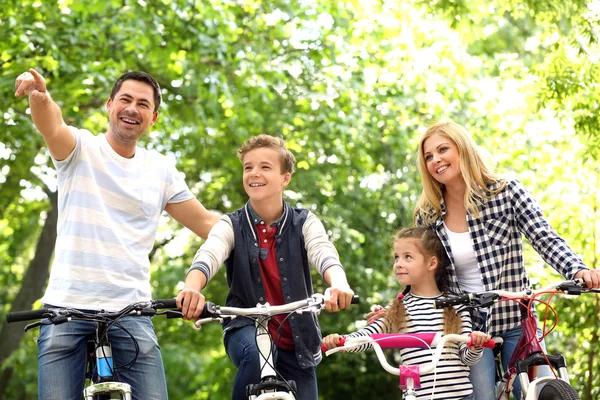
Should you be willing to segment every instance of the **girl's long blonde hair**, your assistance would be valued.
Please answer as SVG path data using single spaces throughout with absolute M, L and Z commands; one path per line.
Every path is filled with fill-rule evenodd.
M 436 283 L 440 292 L 445 293 L 447 284 L 447 270 L 449 263 L 444 247 L 434 231 L 425 227 L 413 227 L 399 230 L 394 236 L 394 243 L 399 240 L 404 239 L 418 239 L 421 252 L 425 256 L 436 257 L 438 262 L 435 274 Z M 383 319 L 391 332 L 402 332 L 407 326 L 407 320 L 408 318 L 406 308 L 402 298 L 397 298 L 390 304 Z M 444 334 L 455 333 L 461 333 L 462 329 L 462 325 L 461 320 L 454 307 L 447 307 L 444 311 Z M 407 286 L 402 294 L 405 295 L 410 291 L 410 286 Z
M 464 198 L 464 205 L 468 213 L 477 219 L 480 215 L 478 206 L 504 189 L 507 182 L 490 171 L 483 161 L 475 143 L 465 128 L 452 121 L 434 123 L 424 134 L 419 141 L 418 152 L 418 167 L 422 182 L 423 189 L 414 213 L 415 224 L 421 218 L 421 223 L 427 226 L 436 221 L 441 214 L 441 201 L 443 197 L 443 185 L 434 179 L 428 171 L 424 155 L 424 142 L 433 135 L 439 134 L 451 140 L 457 146 L 460 159 L 460 167 L 462 176 L 466 186 Z M 488 187 L 495 183 L 499 183 L 498 187 L 492 189 Z

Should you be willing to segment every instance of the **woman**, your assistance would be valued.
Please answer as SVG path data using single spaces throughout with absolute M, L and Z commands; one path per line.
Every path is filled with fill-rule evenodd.
M 523 259 L 522 238 L 523 233 L 544 261 L 568 279 L 583 278 L 589 286 L 600 288 L 600 270 L 589 270 L 580 258 L 551 227 L 545 219 L 538 204 L 518 180 L 502 179 L 492 173 L 485 165 L 474 142 L 464 127 L 450 121 L 437 123 L 430 127 L 420 139 L 418 153 L 418 165 L 424 188 L 414 214 L 416 225 L 432 226 L 442 242 L 451 262 L 449 270 L 449 290 L 457 292 L 474 292 L 494 290 L 520 291 L 530 286 Z M 513 352 L 521 333 L 519 308 L 515 302 L 503 302 L 495 305 L 489 310 L 480 310 L 484 327 L 473 326 L 479 330 L 486 331 L 493 336 L 501 336 L 504 340 L 502 359 L 505 367 Z M 476 400 L 494 399 L 494 362 L 492 350 L 486 349 L 480 362 L 471 367 L 471 380 Z M 517 381 L 514 398 L 520 398 L 520 389 Z

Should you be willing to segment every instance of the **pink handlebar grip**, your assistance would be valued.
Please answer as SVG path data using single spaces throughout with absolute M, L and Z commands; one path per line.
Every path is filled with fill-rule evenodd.
M 495 347 L 496 343 L 493 339 L 490 339 L 482 345 L 482 347 L 487 348 L 491 348 L 493 349 Z M 467 341 L 467 346 L 471 346 L 472 344 L 472 337 L 470 333 L 469 336 L 471 340 L 468 343 Z
M 345 345 L 346 338 L 345 336 L 341 336 L 339 340 L 339 345 L 336 347 L 341 347 Z M 321 345 L 321 349 L 324 353 L 325 352 L 328 350 L 322 343 Z

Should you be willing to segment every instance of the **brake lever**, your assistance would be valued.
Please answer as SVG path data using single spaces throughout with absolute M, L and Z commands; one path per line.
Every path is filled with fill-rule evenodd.
M 29 330 L 37 327 L 43 325 L 49 325 L 49 323 L 45 323 L 41 321 L 36 321 L 36 322 L 28 324 L 25 326 L 24 331 L 28 331 Z
M 566 294 L 575 295 L 580 295 L 586 287 L 585 282 L 580 279 L 570 281 L 566 281 L 562 283 L 556 287 L 557 290 L 562 291 Z
M 157 313 L 157 315 L 161 315 L 166 314 L 167 319 L 176 318 L 182 319 L 183 318 L 183 314 L 181 311 L 177 310 L 168 310 L 161 312 Z
M 473 303 L 472 307 L 475 308 L 480 308 L 492 306 L 497 298 L 499 297 L 499 295 L 495 293 L 483 293 L 479 294 L 475 294 L 471 302 Z

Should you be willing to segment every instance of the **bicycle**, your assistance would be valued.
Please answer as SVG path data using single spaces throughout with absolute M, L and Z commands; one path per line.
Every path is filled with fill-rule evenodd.
M 181 313 L 177 311 L 175 299 L 160 299 L 133 303 L 117 312 L 91 312 L 65 308 L 51 307 L 25 311 L 9 312 L 6 317 L 8 323 L 28 321 L 38 319 L 42 320 L 25 326 L 25 331 L 44 325 L 65 323 L 73 320 L 92 321 L 97 323 L 96 334 L 88 339 L 88 346 L 85 377 L 89 385 L 83 389 L 83 400 L 95 400 L 116 398 L 126 400 L 132 400 L 132 390 L 129 384 L 118 381 L 118 372 L 135 363 L 139 349 L 135 338 L 131 335 L 136 351 L 136 357 L 126 365 L 120 366 L 113 366 L 113 355 L 108 335 L 109 328 L 113 326 L 121 327 L 118 322 L 121 317 L 133 315 L 143 316 L 166 315 L 170 317 L 181 317 Z M 160 312 L 157 309 L 175 309 Z
M 276 371 L 273 356 L 273 342 L 267 328 L 269 321 L 274 315 L 287 314 L 287 318 L 295 313 L 299 314 L 307 312 L 311 312 L 318 315 L 324 306 L 324 298 L 322 294 L 314 294 L 308 298 L 282 305 L 272 306 L 268 303 L 260 304 L 252 308 L 222 307 L 209 302 L 205 304 L 203 312 L 194 324 L 197 329 L 201 328 L 202 324 L 209 322 L 222 322 L 227 319 L 232 319 L 240 317 L 249 318 L 255 321 L 257 347 L 260 355 L 261 382 L 256 384 L 249 384 L 246 388 L 246 394 L 249 400 L 294 400 L 297 389 L 296 384 L 293 380 L 286 380 Z M 358 296 L 354 296 L 351 303 L 356 305 L 359 301 Z
M 402 398 L 406 400 L 416 400 L 417 394 L 415 390 L 420 387 L 420 376 L 435 371 L 443 350 L 447 343 L 461 343 L 472 344 L 470 335 L 449 334 L 443 335 L 437 331 L 429 333 L 421 333 L 405 334 L 401 333 L 391 334 L 372 334 L 368 336 L 352 337 L 344 336 L 340 337 L 340 346 L 328 350 L 322 346 L 322 350 L 328 356 L 336 352 L 351 350 L 364 345 L 371 345 L 382 367 L 389 373 L 400 377 L 400 389 L 405 391 Z M 390 365 L 382 349 L 423 348 L 432 348 L 436 348 L 432 355 L 432 361 L 426 365 L 404 364 L 397 366 Z M 483 347 L 493 348 L 501 338 L 494 338 L 486 342 Z M 433 390 L 435 393 L 435 383 Z
M 530 289 L 520 292 L 511 292 L 499 290 L 475 293 L 469 293 L 454 297 L 441 298 L 434 301 L 434 307 L 439 308 L 462 304 L 475 308 L 488 307 L 499 301 L 517 301 L 521 306 L 521 323 L 523 330 L 507 368 L 501 379 L 497 384 L 499 391 L 499 400 L 508 400 L 517 375 L 521 384 L 522 398 L 526 400 L 578 400 L 579 396 L 570 384 L 566 363 L 562 354 L 551 355 L 545 354 L 540 345 L 541 340 L 555 328 L 557 322 L 557 318 L 553 326 L 538 339 L 536 334 L 537 328 L 537 323 L 533 309 L 535 301 L 542 301 L 536 298 L 545 294 L 560 294 L 579 295 L 585 292 L 600 292 L 596 289 L 586 290 L 581 279 L 557 282 L 537 290 Z M 558 376 L 553 369 L 553 376 L 532 378 L 529 373 L 531 368 L 538 365 L 547 365 L 558 371 Z M 550 309 L 556 317 L 555 310 L 548 303 L 544 302 Z

